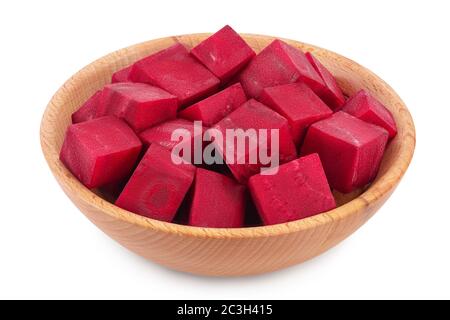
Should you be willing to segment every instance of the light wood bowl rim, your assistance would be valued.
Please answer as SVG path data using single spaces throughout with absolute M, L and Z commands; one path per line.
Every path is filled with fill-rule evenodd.
M 390 86 L 373 72 L 353 61 L 329 50 L 305 43 L 293 40 L 270 36 L 254 34 L 242 34 L 243 38 L 264 39 L 282 39 L 288 42 L 304 45 L 319 51 L 324 51 L 333 56 L 343 60 L 350 64 L 359 71 L 379 81 L 395 98 L 397 103 L 401 105 L 401 121 L 397 121 L 397 127 L 408 126 L 404 132 L 408 133 L 404 138 L 399 154 L 387 171 L 374 182 L 363 194 L 351 201 L 333 210 L 305 219 L 276 225 L 240 228 L 205 228 L 182 225 L 160 221 L 138 215 L 120 208 L 98 196 L 79 182 L 63 165 L 59 160 L 59 150 L 54 146 L 49 146 L 43 142 L 48 141 L 53 133 L 50 126 L 58 126 L 49 121 L 52 114 L 57 113 L 59 107 L 55 101 L 65 94 L 63 88 L 70 88 L 72 83 L 77 82 L 86 72 L 91 72 L 93 65 L 105 63 L 121 52 L 125 52 L 136 46 L 140 46 L 170 38 L 197 37 L 206 37 L 212 33 L 196 33 L 156 39 L 137 44 L 108 54 L 86 66 L 71 77 L 55 94 L 49 103 L 44 113 L 41 124 L 40 136 L 43 153 L 52 172 L 58 180 L 62 181 L 78 193 L 78 197 L 109 216 L 145 228 L 181 236 L 186 236 L 204 238 L 224 238 L 237 239 L 267 237 L 273 237 L 308 230 L 332 222 L 336 222 L 359 212 L 380 198 L 392 192 L 405 173 L 413 157 L 415 146 L 415 130 L 412 118 L 405 104 Z

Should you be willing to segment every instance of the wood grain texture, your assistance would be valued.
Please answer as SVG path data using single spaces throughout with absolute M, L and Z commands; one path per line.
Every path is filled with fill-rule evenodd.
M 78 208 L 98 227 L 125 247 L 142 256 L 173 269 L 202 275 L 225 276 L 237 276 L 264 273 L 291 266 L 312 258 L 333 247 L 351 234 L 367 221 L 387 200 L 403 176 L 412 158 L 415 146 L 415 131 L 413 121 L 407 108 L 392 88 L 369 70 L 346 58 L 321 48 L 291 40 L 285 41 L 301 49 L 313 52 L 319 59 L 335 76 L 346 94 L 350 95 L 363 88 L 370 92 L 390 109 L 398 125 L 398 135 L 388 147 L 377 180 L 366 190 L 350 195 L 337 195 L 340 208 L 306 219 L 274 226 L 234 229 L 215 229 L 197 228 L 167 223 L 145 218 L 123 210 L 104 200 L 83 186 L 59 161 L 59 153 L 66 129 L 70 123 L 71 114 L 93 93 L 109 82 L 113 72 L 132 63 L 140 58 L 179 42 L 191 47 L 205 38 L 209 34 L 193 34 L 153 40 L 114 52 L 92 63 L 73 76 L 59 89 L 50 102 L 44 114 L 41 126 L 41 145 L 49 167 L 64 191 Z M 257 53 L 275 38 L 261 35 L 242 35 Z

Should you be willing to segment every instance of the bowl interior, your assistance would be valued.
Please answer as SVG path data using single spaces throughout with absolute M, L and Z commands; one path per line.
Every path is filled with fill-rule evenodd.
M 191 48 L 209 35 L 207 34 L 194 34 L 153 40 L 114 52 L 90 64 L 68 80 L 52 99 L 43 117 L 41 128 L 41 143 L 47 162 L 60 184 L 63 183 L 83 197 L 85 201 L 100 205 L 106 214 L 148 227 L 171 229 L 181 232 L 188 230 L 195 233 L 194 229 L 204 229 L 198 234 L 208 233 L 209 235 L 246 236 L 246 230 L 256 228 L 224 229 L 207 229 L 169 224 L 138 216 L 107 203 L 95 193 L 88 190 L 59 162 L 59 154 L 64 138 L 65 132 L 71 121 L 71 114 L 95 92 L 110 81 L 112 73 L 131 64 L 138 59 L 165 48 L 179 41 Z M 305 51 L 312 51 L 334 75 L 345 94 L 349 96 L 361 89 L 366 89 L 388 107 L 397 122 L 398 134 L 389 145 L 384 156 L 377 179 L 365 190 L 360 190 L 346 195 L 335 193 L 339 207 L 326 213 L 306 219 L 285 224 L 281 232 L 287 232 L 300 228 L 310 228 L 319 223 L 323 223 L 330 219 L 338 219 L 355 212 L 391 192 L 404 174 L 412 158 L 415 142 L 415 134 L 413 121 L 405 105 L 391 87 L 370 71 L 354 62 L 333 52 L 300 42 L 284 39 L 289 43 Z M 242 35 L 254 50 L 258 52 L 272 41 L 274 37 L 254 35 Z M 274 226 L 258 227 L 262 233 L 275 231 Z

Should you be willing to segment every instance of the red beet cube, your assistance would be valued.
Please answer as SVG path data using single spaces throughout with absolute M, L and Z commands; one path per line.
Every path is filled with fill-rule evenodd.
M 112 76 L 111 82 L 113 83 L 126 82 L 130 82 L 129 76 L 132 68 L 132 65 L 115 72 Z
M 242 72 L 240 76 L 240 81 L 248 96 L 258 98 L 264 88 L 296 82 L 300 81 L 305 83 L 315 91 L 324 86 L 323 80 L 310 63 L 302 51 L 280 40 L 274 40 L 271 44 L 261 51 L 249 64 Z
M 321 162 L 317 154 L 313 154 L 292 161 L 266 172 L 267 175 L 258 174 L 250 178 L 249 183 L 249 188 L 253 199 L 259 213 L 265 225 L 272 225 L 301 219 L 325 212 L 335 208 L 336 204 L 327 181 Z M 279 170 L 272 175 L 270 171 Z
M 195 147 L 195 140 L 197 139 L 201 142 L 205 128 L 201 127 L 196 130 L 195 131 L 194 122 L 182 119 L 177 119 L 168 121 L 153 127 L 141 132 L 139 136 L 145 147 L 147 147 L 154 143 L 156 143 L 162 146 L 171 151 L 172 151 L 175 146 L 181 142 L 179 141 L 172 141 L 172 134 L 175 130 L 179 129 L 183 129 L 190 133 L 191 139 L 184 141 L 184 140 L 180 143 L 190 145 L 191 151 L 191 157 L 186 157 L 185 160 L 189 162 L 193 162 L 193 159 Z M 199 143 L 198 149 L 203 147 L 203 143 Z
M 180 117 L 194 121 L 195 120 L 201 120 L 205 126 L 212 126 L 218 122 L 226 116 L 244 103 L 247 99 L 240 83 L 237 83 L 216 94 L 209 97 L 185 109 L 179 113 Z
M 164 121 L 175 118 L 178 106 L 178 102 L 176 97 L 159 88 L 140 83 L 113 83 L 105 86 L 103 90 L 101 108 L 108 115 L 113 115 L 124 119 L 134 130 L 138 132 Z
M 149 56 L 135 63 L 132 68 L 130 75 L 130 79 L 135 82 L 142 82 L 151 84 L 159 87 L 178 97 L 181 106 L 187 105 L 208 95 L 216 90 L 221 81 L 216 77 L 207 69 L 192 57 L 187 50 L 182 44 L 178 43 L 177 44 Z
M 341 192 L 346 193 L 350 192 L 357 188 L 365 186 L 375 178 L 379 168 L 388 138 L 388 132 L 383 128 L 367 123 L 341 111 L 336 113 L 331 117 L 311 125 L 307 133 L 302 149 L 302 154 L 318 153 L 322 162 L 330 184 L 333 188 Z
M 191 50 L 191 54 L 193 55 L 209 69 L 214 74 L 223 81 L 230 79 L 235 74 L 239 71 L 255 56 L 255 52 L 250 47 L 230 26 L 226 26 L 199 44 Z
M 232 179 L 221 174 L 211 171 L 199 168 L 197 170 L 194 184 L 193 195 L 190 212 L 189 225 L 201 227 L 230 228 L 242 227 L 244 223 L 245 211 L 246 204 L 245 201 L 245 187 L 237 183 Z
M 224 138 L 223 150 L 220 145 L 215 142 L 220 153 L 224 158 L 235 179 L 242 183 L 246 183 L 249 177 L 259 172 L 259 169 L 263 166 L 258 159 L 257 163 L 250 164 L 250 153 L 257 154 L 261 148 L 271 154 L 271 134 L 270 129 L 279 129 L 279 160 L 281 163 L 292 160 L 296 157 L 296 149 L 292 139 L 288 121 L 283 117 L 268 107 L 253 99 L 251 99 L 219 122 L 213 127 L 219 130 Z M 256 143 L 252 144 L 248 140 L 255 140 L 248 138 L 243 154 L 241 154 L 237 145 L 237 139 L 234 139 L 234 145 L 229 146 L 226 142 L 227 138 L 227 129 L 256 130 Z M 267 134 L 267 141 L 264 141 L 259 134 L 259 129 L 268 129 Z M 234 150 L 234 159 L 229 159 L 226 158 L 227 150 L 231 148 Z M 246 163 L 237 163 L 240 161 Z
M 123 121 L 114 117 L 108 116 L 72 125 L 68 128 L 60 155 L 60 159 L 69 170 L 88 188 L 97 188 L 113 182 L 119 181 L 130 174 L 140 153 L 142 144 L 131 128 Z
M 122 208 L 146 217 L 168 222 L 172 221 L 186 194 L 194 178 L 196 169 L 193 165 L 187 164 L 176 164 L 173 162 L 171 152 L 157 144 L 152 144 L 146 153 L 122 192 L 116 202 L 116 205 Z
M 319 60 L 314 57 L 310 52 L 306 52 L 306 56 L 309 61 L 321 77 L 324 83 L 324 87 L 320 88 L 315 92 L 334 110 L 339 110 L 343 106 L 345 102 L 345 98 L 342 91 L 338 85 L 336 80 L 329 70 L 322 65 Z
M 364 121 L 380 126 L 387 130 L 391 139 L 396 136 L 397 132 L 397 127 L 392 115 L 388 109 L 380 102 L 364 90 L 361 90 L 350 99 L 347 102 L 342 110 Z
M 308 86 L 303 83 L 290 84 L 265 88 L 262 93 L 260 99 L 261 102 L 270 107 L 283 116 L 289 121 L 291 127 L 293 139 L 296 144 L 300 142 L 307 127 L 313 123 L 332 115 L 332 111 Z
M 91 120 L 96 118 L 100 116 L 99 111 L 100 100 L 101 98 L 102 92 L 103 91 L 99 90 L 86 101 L 77 111 L 72 114 L 72 123 L 78 123 Z

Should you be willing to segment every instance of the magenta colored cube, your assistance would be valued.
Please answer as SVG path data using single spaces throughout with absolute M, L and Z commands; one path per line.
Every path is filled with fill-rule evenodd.
M 76 177 L 88 188 L 95 188 L 104 186 L 110 183 L 119 181 L 130 174 L 138 158 L 142 145 L 139 139 L 130 127 L 123 121 L 115 117 L 108 116 L 72 125 L 68 128 L 60 155 L 60 159 L 64 164 L 72 173 Z
M 105 114 L 122 118 L 137 132 L 139 132 L 161 122 L 175 118 L 178 107 L 178 102 L 176 97 L 161 89 L 156 87 L 141 83 L 115 83 L 104 86 L 101 102 L 101 108 Z
M 132 68 L 129 78 L 133 81 L 147 83 L 157 86 L 178 97 L 180 106 L 184 106 L 199 100 L 214 92 L 220 84 L 220 80 L 200 63 L 190 55 L 187 49 L 182 44 L 178 43 L 170 47 L 149 56 L 135 63 Z
M 223 81 L 227 81 L 238 72 L 255 56 L 255 52 L 250 47 L 231 27 L 227 25 L 223 28 L 199 44 L 191 50 L 191 54 L 197 58 L 201 62 L 214 74 Z
M 174 217 L 193 181 L 196 169 L 193 165 L 187 164 L 177 164 L 173 162 L 172 156 L 170 151 L 157 144 L 152 144 L 149 148 L 119 197 L 116 202 L 117 206 L 140 215 L 154 219 L 170 222 Z
M 345 98 L 343 93 L 336 80 L 329 70 L 317 59 L 309 52 L 307 52 L 306 56 L 311 64 L 315 69 L 322 79 L 324 83 L 324 88 L 319 88 L 316 92 L 334 111 L 339 110 L 343 106 L 345 102 Z
M 72 114 L 72 123 L 78 123 L 91 120 L 96 118 L 100 116 L 99 112 L 100 101 L 102 94 L 102 90 L 99 90 L 88 99 L 77 111 Z
M 129 77 L 132 67 L 132 65 L 131 65 L 127 67 L 119 70 L 115 72 L 112 76 L 111 82 L 113 83 L 126 82 L 131 82 L 130 78 Z
M 325 212 L 335 208 L 336 204 L 327 181 L 321 162 L 317 154 L 312 154 L 281 165 L 280 167 L 272 169 L 273 173 L 268 171 L 266 175 L 259 174 L 250 178 L 249 183 L 249 187 L 253 200 L 262 220 L 265 225 L 273 225 L 298 220 Z
M 240 81 L 245 91 L 249 97 L 258 98 L 264 88 L 297 82 L 304 82 L 315 91 L 324 86 L 323 80 L 310 63 L 302 51 L 290 45 L 283 41 L 276 39 L 270 45 L 263 49 L 248 65 L 242 72 L 240 76 Z
M 202 121 L 203 125 L 208 127 L 212 126 L 221 120 L 230 113 L 247 101 L 247 99 L 240 83 L 237 83 L 185 109 L 180 112 L 179 116 L 186 119 L 194 121 L 197 120 Z
M 190 145 L 191 157 L 183 157 L 186 155 L 180 154 L 187 162 L 194 162 L 195 140 L 201 141 L 200 142 L 197 147 L 203 149 L 202 139 L 205 128 L 201 126 L 195 130 L 194 122 L 184 119 L 176 119 L 159 124 L 140 133 L 139 136 L 145 147 L 148 148 L 151 144 L 155 143 L 160 145 L 171 151 L 177 144 Z M 191 139 L 184 141 L 173 141 L 172 136 L 173 132 L 179 129 L 186 130 L 190 135 Z
M 342 111 L 346 112 L 362 120 L 375 125 L 382 127 L 388 131 L 390 139 L 394 138 L 397 133 L 397 129 L 395 121 L 392 115 L 388 109 L 379 101 L 364 90 L 361 90 L 351 98 L 347 102 L 343 108 Z
M 308 126 L 320 120 L 331 116 L 333 112 L 308 86 L 303 83 L 294 83 L 290 84 L 265 88 L 261 94 L 260 101 L 274 110 L 286 118 L 289 122 L 293 138 L 296 144 L 300 143 L 305 132 Z
M 190 211 L 189 221 L 189 225 L 201 227 L 222 228 L 233 228 L 242 227 L 244 223 L 246 203 L 245 200 L 245 187 L 239 184 L 232 179 L 228 177 L 218 173 L 204 169 L 198 168 L 196 174 Z
M 344 112 L 341 111 L 336 113 L 331 117 L 311 125 L 307 133 L 302 149 L 302 154 L 318 153 L 323 164 L 330 185 L 335 189 L 343 193 L 347 193 L 364 186 L 371 182 L 376 176 L 384 153 L 388 138 L 388 132 L 382 128 L 365 122 Z
M 238 108 L 219 122 L 213 127 L 221 132 L 224 139 L 223 148 L 215 142 L 219 151 L 236 180 L 242 183 L 246 183 L 249 177 L 259 172 L 260 168 L 263 167 L 258 156 L 256 163 L 250 163 L 249 158 L 250 153 L 258 154 L 259 149 L 264 149 L 271 155 L 271 136 L 270 129 L 277 129 L 279 133 L 279 159 L 280 163 L 286 162 L 296 158 L 296 149 L 292 137 L 288 121 L 283 117 L 271 109 L 256 100 L 251 99 Z M 235 138 L 234 145 L 230 145 L 226 143 L 227 129 L 257 130 L 257 142 L 252 146 L 249 142 L 245 146 L 244 153 L 239 153 Z M 268 141 L 263 141 L 259 133 L 259 129 L 268 129 L 267 134 Z M 233 159 L 228 159 L 226 155 L 231 147 L 234 151 L 234 155 Z M 240 161 L 245 163 L 238 163 Z

